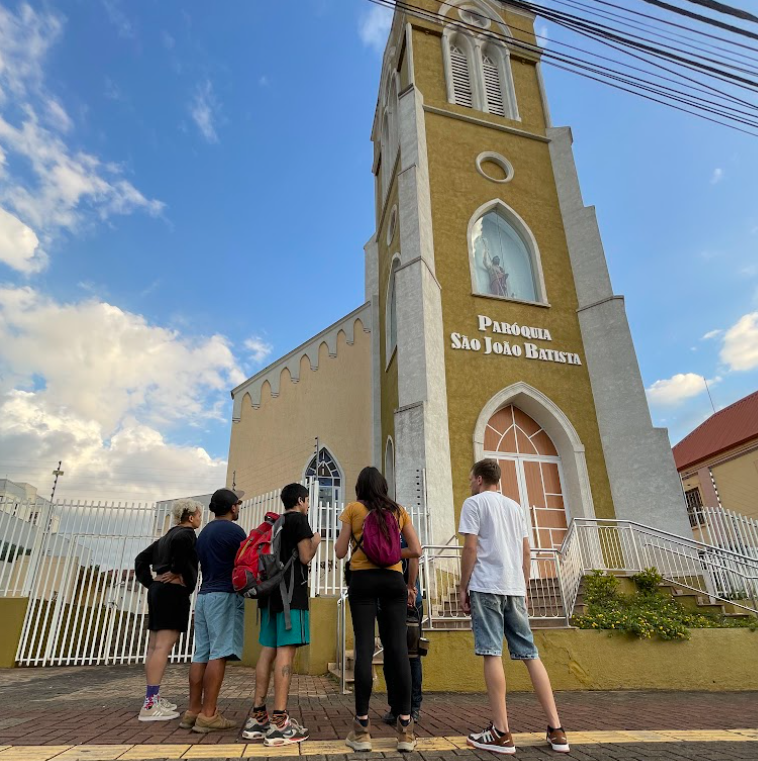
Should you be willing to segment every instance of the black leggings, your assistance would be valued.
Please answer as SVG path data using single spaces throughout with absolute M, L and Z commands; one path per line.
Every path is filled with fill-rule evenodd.
M 406 615 L 408 594 L 403 576 L 400 572 L 377 569 L 361 571 L 353 571 L 349 588 L 349 599 L 355 639 L 355 696 L 356 716 L 367 715 L 373 685 L 372 665 L 378 607 L 381 606 L 379 628 L 384 653 L 385 672 L 389 683 L 388 690 L 394 697 L 396 704 L 393 708 L 403 715 L 410 714 L 411 704 L 411 674 L 408 656 Z

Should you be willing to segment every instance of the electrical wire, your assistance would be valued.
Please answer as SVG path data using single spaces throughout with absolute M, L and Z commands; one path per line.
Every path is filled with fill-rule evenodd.
M 403 10 L 412 16 L 474 32 L 480 36 L 508 43 L 512 47 L 533 53 L 539 51 L 546 64 L 565 70 L 683 112 L 754 136 L 758 134 L 753 130 L 758 128 L 758 110 L 752 102 L 740 101 L 752 111 L 746 112 L 723 103 L 710 103 L 687 92 L 677 92 L 660 83 L 643 80 L 624 71 L 625 64 L 613 60 L 614 65 L 622 69 L 609 67 L 553 50 L 537 48 L 532 44 L 501 33 L 482 30 L 479 26 L 445 17 L 440 13 L 417 6 L 407 0 L 368 0 L 376 5 Z M 731 84 L 751 89 L 758 89 L 758 82 L 738 77 L 730 73 L 716 69 L 712 72 L 704 72 L 715 77 L 722 77 Z M 544 10 L 533 3 L 510 2 L 545 17 Z M 564 18 L 572 15 L 564 13 L 564 17 L 557 16 L 557 22 L 565 26 L 569 22 L 587 24 L 577 17 Z M 700 87 L 712 88 L 705 83 L 694 80 L 692 84 L 701 92 Z M 659 77 L 663 75 L 645 71 L 648 76 Z M 548 16 L 556 17 L 549 9 L 545 9 Z M 699 69 L 709 68 L 702 64 L 696 64 Z M 645 61 L 651 65 L 661 68 L 657 63 Z M 582 29 L 586 32 L 591 31 L 591 27 Z M 692 65 L 691 61 L 685 59 L 686 63 Z M 717 96 L 725 97 L 720 91 Z M 618 41 L 627 44 L 623 38 Z M 738 79 L 746 80 L 739 84 Z

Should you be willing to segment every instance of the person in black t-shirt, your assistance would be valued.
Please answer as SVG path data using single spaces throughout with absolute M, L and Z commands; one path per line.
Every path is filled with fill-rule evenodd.
M 294 573 L 286 572 L 284 579 L 288 593 L 292 584 L 292 598 L 290 604 L 290 629 L 287 625 L 281 593 L 277 589 L 261 607 L 261 620 L 259 640 L 262 650 L 257 663 L 254 708 L 242 731 L 242 737 L 247 740 L 264 739 L 265 746 L 276 746 L 301 742 L 309 737 L 308 730 L 287 715 L 287 703 L 294 657 L 298 647 L 308 644 L 310 640 L 309 621 L 308 565 L 314 557 L 321 538 L 319 534 L 314 534 L 308 522 L 309 496 L 307 487 L 294 483 L 282 488 L 281 499 L 285 508 L 280 555 L 280 560 L 285 564 L 295 555 L 293 562 Z M 274 710 L 270 720 L 266 706 L 266 701 L 272 669 L 274 673 Z

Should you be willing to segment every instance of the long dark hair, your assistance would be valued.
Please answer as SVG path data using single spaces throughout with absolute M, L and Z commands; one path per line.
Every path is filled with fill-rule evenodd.
M 363 468 L 358 477 L 355 489 L 357 498 L 369 510 L 390 511 L 397 519 L 400 512 L 400 506 L 388 496 L 388 485 L 385 478 L 378 469 L 372 466 L 368 466 Z M 384 537 L 389 540 L 389 531 L 386 521 L 382 520 L 379 524 Z

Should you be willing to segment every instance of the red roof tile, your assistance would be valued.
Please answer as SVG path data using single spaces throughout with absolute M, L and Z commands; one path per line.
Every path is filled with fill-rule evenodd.
M 754 438 L 758 438 L 758 390 L 716 413 L 694 430 L 673 448 L 674 456 L 677 468 L 680 472 L 694 464 L 739 445 Z

